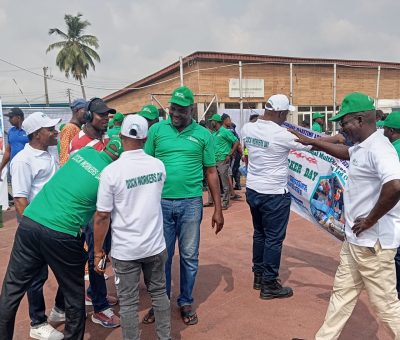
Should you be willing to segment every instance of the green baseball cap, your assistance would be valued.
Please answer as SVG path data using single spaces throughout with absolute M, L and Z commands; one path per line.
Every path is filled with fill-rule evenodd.
M 400 113 L 399 111 L 395 111 L 391 113 L 387 116 L 387 117 L 383 122 L 383 126 L 385 127 L 397 129 L 400 129 Z
M 121 140 L 119 137 L 114 137 L 110 139 L 105 148 L 105 150 L 106 150 L 112 154 L 117 157 L 119 157 L 123 151 L 123 148 Z M 111 146 L 114 146 L 116 150 L 112 149 Z
M 149 120 L 154 120 L 158 118 L 159 118 L 159 112 L 156 106 L 152 105 L 144 105 L 141 110 L 138 114 L 143 117 Z
M 357 92 L 349 94 L 343 99 L 340 110 L 337 115 L 336 115 L 328 120 L 332 121 L 336 121 L 340 120 L 345 116 L 352 113 L 362 112 L 366 111 L 375 110 L 374 102 L 373 98 L 370 97 L 365 94 Z
M 314 114 L 313 112 L 312 119 L 314 120 L 320 118 L 324 118 L 325 116 L 319 112 L 315 112 Z
M 188 87 L 184 86 L 175 89 L 172 94 L 171 98 L 168 103 L 172 103 L 185 107 L 192 105 L 194 102 L 194 98 L 193 93 Z
M 209 119 L 207 120 L 211 121 L 222 122 L 222 119 L 220 115 L 216 114 L 215 114 Z
M 124 118 L 124 116 L 121 112 L 117 112 L 114 116 L 113 118 L 113 122 L 123 122 Z

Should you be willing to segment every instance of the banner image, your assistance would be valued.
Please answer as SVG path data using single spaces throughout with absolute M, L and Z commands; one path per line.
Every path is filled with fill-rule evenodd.
M 303 217 L 322 227 L 339 239 L 343 240 L 344 236 L 344 215 L 343 194 L 344 193 L 347 179 L 347 170 L 349 165 L 347 161 L 337 159 L 323 152 L 317 151 L 308 151 L 310 152 L 292 150 L 289 155 L 288 164 L 289 169 L 288 182 L 289 190 L 292 196 L 292 204 L 291 209 Z M 285 122 L 283 126 L 297 131 L 311 138 L 317 138 L 319 134 L 307 129 Z

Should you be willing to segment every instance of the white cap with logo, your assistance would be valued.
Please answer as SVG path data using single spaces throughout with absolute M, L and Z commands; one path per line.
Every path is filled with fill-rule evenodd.
M 61 118 L 53 119 L 52 119 L 42 112 L 34 112 L 25 119 L 22 124 L 22 128 L 27 134 L 28 135 L 42 128 L 52 127 L 57 125 L 61 120 Z
M 125 117 L 121 129 L 121 135 L 131 138 L 136 139 L 145 139 L 147 136 L 148 129 L 148 125 L 147 120 L 143 117 L 137 114 L 133 114 Z
M 295 110 L 294 106 L 290 105 L 289 100 L 287 96 L 282 94 L 277 94 L 272 96 L 268 99 L 267 104 L 269 104 L 272 106 L 270 107 L 266 105 L 264 109 L 271 111 L 295 111 Z

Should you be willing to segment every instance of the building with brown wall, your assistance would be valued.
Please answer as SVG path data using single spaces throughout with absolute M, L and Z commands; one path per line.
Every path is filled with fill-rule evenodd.
M 207 52 L 196 52 L 182 59 L 183 84 L 191 88 L 196 95 L 197 111 L 198 117 L 203 117 L 205 111 L 212 101 L 213 104 L 206 113 L 221 112 L 225 109 L 239 109 L 241 101 L 244 109 L 262 109 L 266 99 L 273 94 L 280 93 L 286 94 L 299 112 L 291 118 L 296 122 L 305 118 L 315 111 L 325 112 L 328 118 L 332 113 L 334 106 L 338 106 L 347 93 L 356 91 L 363 92 L 376 99 L 379 107 L 389 113 L 393 107 L 400 107 L 400 63 L 372 61 L 282 57 L 276 56 Z M 168 100 L 172 91 L 181 84 L 180 62 L 178 61 L 169 66 L 120 90 L 109 95 L 104 98 L 108 105 L 124 113 L 137 112 L 143 105 L 151 103 L 164 108 L 168 106 Z M 242 83 L 242 98 L 240 98 L 239 81 L 241 72 Z

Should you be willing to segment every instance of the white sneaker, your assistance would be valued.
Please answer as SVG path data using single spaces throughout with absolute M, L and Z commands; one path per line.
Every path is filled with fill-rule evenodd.
M 52 309 L 48 318 L 49 321 L 54 322 L 65 322 L 65 312 L 61 310 L 54 306 Z
M 38 326 L 32 327 L 30 329 L 30 337 L 34 339 L 45 340 L 59 340 L 64 339 L 64 334 L 60 332 L 54 328 L 49 324 L 47 322 Z

